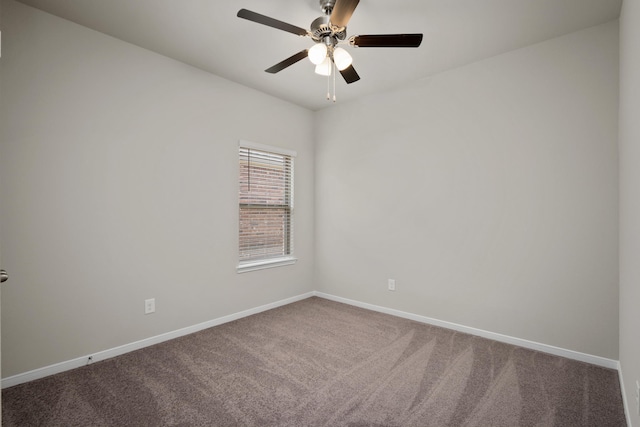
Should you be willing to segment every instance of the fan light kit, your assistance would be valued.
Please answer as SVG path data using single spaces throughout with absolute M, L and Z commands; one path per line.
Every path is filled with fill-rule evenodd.
M 246 9 L 241 9 L 236 15 L 241 18 L 304 37 L 310 37 L 315 43 L 312 47 L 297 53 L 264 71 L 274 74 L 308 57 L 315 66 L 315 72 L 320 75 L 327 76 L 327 100 L 331 99 L 329 88 L 331 75 L 333 77 L 333 100 L 335 103 L 335 81 L 336 67 L 348 85 L 360 79 L 352 64 L 353 58 L 346 49 L 336 46 L 340 44 L 347 44 L 354 47 L 419 47 L 423 38 L 423 34 L 398 34 L 364 35 L 352 36 L 346 41 L 348 23 L 360 0 L 319 0 L 320 5 L 323 15 L 312 22 L 309 30 L 304 29 Z
M 318 65 L 323 62 L 327 55 L 328 50 L 326 45 L 322 43 L 318 43 L 309 49 L 308 54 L 309 59 L 313 64 Z

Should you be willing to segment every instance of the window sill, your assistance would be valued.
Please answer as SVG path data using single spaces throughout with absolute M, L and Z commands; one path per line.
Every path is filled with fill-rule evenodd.
M 237 266 L 237 273 L 242 273 L 264 269 L 278 267 L 282 266 L 295 264 L 298 258 L 290 257 L 283 257 L 279 258 L 241 263 Z

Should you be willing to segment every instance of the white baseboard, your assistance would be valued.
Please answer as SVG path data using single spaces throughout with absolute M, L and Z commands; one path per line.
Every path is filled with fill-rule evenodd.
M 314 291 L 304 294 L 257 307 L 184 328 L 113 348 L 63 362 L 4 378 L 0 381 L 2 389 L 38 379 L 80 367 L 117 356 L 186 335 L 252 315 L 295 302 L 314 296 Z
M 453 323 L 397 310 L 352 300 L 316 291 L 314 295 L 322 298 L 355 306 L 420 322 L 482 337 L 546 353 L 592 364 L 612 369 L 618 369 L 619 363 L 617 360 L 610 359 L 565 349 L 549 345 L 487 331 Z
M 631 418 L 631 412 L 632 408 L 628 404 L 627 396 L 623 378 L 622 367 L 620 363 L 618 363 L 618 373 L 621 390 L 624 410 L 626 418 L 627 426 L 632 427 Z
M 454 330 L 514 345 L 592 364 L 620 371 L 620 366 L 618 361 L 517 338 L 431 318 L 336 296 L 316 291 L 307 293 L 225 316 L 202 323 L 113 348 L 5 378 L 1 379 L 1 388 L 5 388 L 28 382 L 104 360 L 166 341 L 226 323 L 255 314 L 295 302 L 314 296 L 412 320 L 423 323 Z M 628 418 L 628 408 L 623 388 L 623 396 L 625 409 Z M 621 385 L 623 379 L 620 373 Z

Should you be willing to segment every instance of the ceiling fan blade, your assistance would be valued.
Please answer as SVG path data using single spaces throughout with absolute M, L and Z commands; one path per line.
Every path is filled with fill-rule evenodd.
M 338 27 L 346 27 L 351 17 L 359 2 L 359 0 L 337 0 L 330 17 L 330 20 L 332 24 Z
M 357 81 L 360 80 L 360 77 L 351 64 L 350 66 L 345 69 L 340 71 L 341 74 L 346 82 L 349 84 Z
M 306 49 L 299 52 L 290 57 L 271 67 L 265 70 L 266 72 L 274 74 L 300 61 L 308 56 L 308 50 Z
M 245 9 L 238 10 L 237 16 L 244 19 L 285 31 L 301 36 L 305 36 L 308 34 L 307 30 L 267 16 Z
M 349 43 L 353 46 L 362 47 L 419 47 L 423 38 L 423 34 L 386 34 L 382 35 L 364 35 L 354 36 L 349 39 Z

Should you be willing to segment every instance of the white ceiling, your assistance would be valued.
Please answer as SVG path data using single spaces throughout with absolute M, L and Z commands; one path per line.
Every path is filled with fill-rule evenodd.
M 21 2 L 136 45 L 167 56 L 244 85 L 316 111 L 332 104 L 325 99 L 327 79 L 315 74 L 311 62 L 304 60 L 276 74 L 264 73 L 265 69 L 312 45 L 312 40 L 235 17 L 238 10 L 244 8 L 308 29 L 311 22 L 322 14 L 317 0 L 245 0 L 231 1 L 209 0 L 20 0 Z M 424 40 L 419 48 L 347 48 L 354 58 L 354 66 L 362 79 L 348 86 L 339 75 L 336 82 L 338 102 L 343 102 L 397 86 L 456 67 L 618 18 L 622 0 L 361 0 L 348 25 L 348 35 L 396 33 L 424 33 Z

